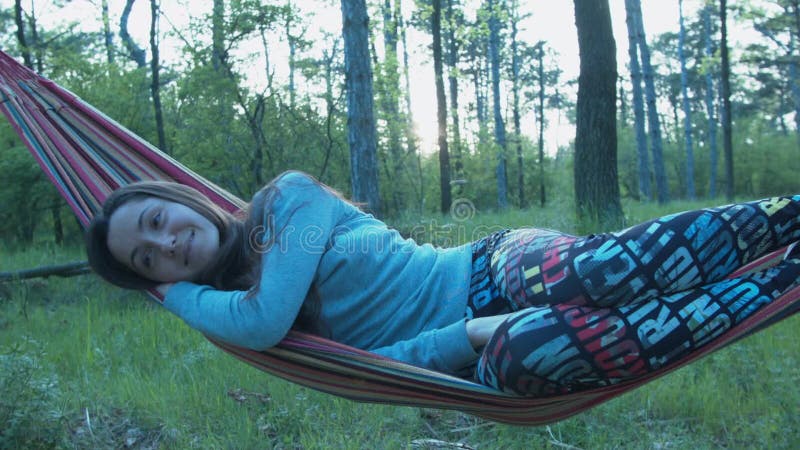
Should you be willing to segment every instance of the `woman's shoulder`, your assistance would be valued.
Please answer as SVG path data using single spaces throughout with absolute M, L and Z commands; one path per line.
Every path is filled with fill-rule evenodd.
M 263 190 L 262 201 L 266 199 L 266 204 L 273 207 L 284 206 L 292 207 L 301 204 L 311 204 L 319 207 L 326 203 L 339 203 L 344 201 L 343 197 L 336 191 L 324 184 L 308 173 L 296 170 L 288 170 L 275 177 Z
M 290 188 L 296 186 L 303 186 L 318 185 L 322 184 L 311 175 L 305 172 L 297 170 L 287 170 L 274 178 L 270 184 L 280 187 L 285 187 Z

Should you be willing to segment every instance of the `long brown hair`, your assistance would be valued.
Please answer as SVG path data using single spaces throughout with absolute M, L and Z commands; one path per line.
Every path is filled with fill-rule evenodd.
M 281 231 L 267 226 L 266 233 L 255 234 L 255 231 L 264 230 L 263 221 L 269 214 L 275 202 L 282 194 L 277 182 L 284 176 L 297 171 L 286 171 L 275 178 L 255 194 L 247 209 L 247 217 L 244 221 L 220 208 L 200 192 L 190 187 L 170 182 L 151 181 L 134 183 L 120 188 L 107 198 L 100 213 L 96 215 L 88 227 L 85 237 L 89 264 L 95 272 L 107 281 L 120 287 L 131 289 L 150 289 L 160 283 L 141 276 L 113 257 L 107 245 L 109 219 L 118 208 L 131 201 L 152 197 L 156 197 L 188 206 L 212 222 L 220 232 L 220 246 L 215 263 L 201 274 L 197 280 L 187 280 L 225 290 L 248 290 L 252 293 L 257 292 L 260 284 L 261 264 L 260 253 L 255 249 L 269 247 Z M 294 327 L 318 334 L 328 334 L 327 327 L 319 321 L 321 301 L 316 284 L 311 285 Z M 340 193 L 320 182 L 310 175 L 304 174 L 309 179 L 338 198 L 347 201 Z M 253 242 L 253 238 L 259 238 L 259 242 Z

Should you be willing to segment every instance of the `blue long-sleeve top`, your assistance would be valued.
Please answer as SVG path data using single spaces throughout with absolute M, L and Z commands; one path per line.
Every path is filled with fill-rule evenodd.
M 318 320 L 322 321 L 333 340 L 415 365 L 456 374 L 478 358 L 468 339 L 464 319 L 471 274 L 471 248 L 469 244 L 451 248 L 436 248 L 429 244 L 419 245 L 334 194 L 300 172 L 288 172 L 275 182 L 279 192 L 268 211 L 272 217 L 263 220 L 275 230 L 275 242 L 263 251 L 260 283 L 249 291 L 224 291 L 188 282 L 175 283 L 167 292 L 163 305 L 194 328 L 210 336 L 235 345 L 260 350 L 276 345 L 291 328 L 311 287 L 315 286 L 320 299 Z

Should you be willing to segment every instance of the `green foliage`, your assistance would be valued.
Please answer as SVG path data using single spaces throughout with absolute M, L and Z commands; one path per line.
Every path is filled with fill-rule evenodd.
M 762 197 L 796 192 L 798 176 L 800 172 L 800 166 L 798 136 L 795 132 L 784 134 L 776 131 L 761 120 L 743 120 L 737 123 L 734 136 L 734 146 L 735 150 L 734 163 L 734 170 L 735 190 L 739 195 L 747 197 Z
M 9 148 L 3 149 L 0 159 L 0 174 L 4 180 L 12 181 L 0 192 L 0 197 L 4 206 L 0 211 L 0 234 L 6 246 L 16 242 L 23 244 L 30 244 L 33 240 L 33 234 L 42 216 L 42 212 L 39 208 L 43 195 L 41 191 L 46 185 L 37 182 L 45 176 L 24 148 L 17 144 Z M 2 127 L 7 133 L 9 127 Z
M 800 170 L 800 161 L 797 156 L 799 146 L 797 133 L 782 133 L 761 117 L 746 117 L 738 119 L 733 131 L 735 193 L 738 197 L 751 199 L 793 193 L 797 190 L 797 175 Z M 633 131 L 629 128 L 621 128 L 618 132 L 618 165 L 622 197 L 638 198 L 637 159 Z M 679 198 L 685 195 L 685 155 L 682 142 L 675 138 L 680 130 L 676 130 L 664 143 L 664 161 L 671 193 Z M 695 151 L 695 180 L 697 195 L 701 197 L 707 196 L 709 189 L 709 146 L 706 137 L 706 118 L 704 114 L 696 114 L 694 128 L 699 137 Z M 721 133 L 720 128 L 718 140 L 718 192 L 722 191 L 724 180 Z
M 181 36 L 184 52 L 161 68 L 161 94 L 166 126 L 168 152 L 192 169 L 246 200 L 265 182 L 286 169 L 302 169 L 350 195 L 350 157 L 346 138 L 347 118 L 343 95 L 343 60 L 338 36 L 327 36 L 320 55 L 299 22 L 303 13 L 296 7 L 264 6 L 248 0 L 229 3 L 222 24 L 223 67 L 215 66 L 210 43 L 211 17 L 197 16 Z M 750 198 L 795 191 L 797 138 L 789 126 L 791 105 L 785 84 L 787 67 L 779 57 L 778 48 L 768 42 L 743 55 L 742 64 L 775 63 L 752 73 L 742 71 L 734 81 L 734 142 L 736 195 Z M 44 75 L 65 86 L 150 143 L 156 140 L 154 113 L 149 92 L 150 73 L 119 57 L 114 65 L 105 61 L 102 35 L 80 31 L 74 24 L 61 24 L 49 30 L 39 22 L 37 56 Z M 437 154 L 416 154 L 404 131 L 408 113 L 403 106 L 397 111 L 390 105 L 403 102 L 404 88 L 398 81 L 400 60 L 376 54 L 373 66 L 377 100 L 380 191 L 387 217 L 401 218 L 411 214 L 439 210 L 439 171 Z M 493 143 L 491 126 L 476 123 L 473 76 L 482 72 L 486 20 L 470 23 L 468 11 L 456 1 L 453 26 L 461 48 L 456 66 L 447 68 L 462 85 L 462 145 L 463 181 L 454 180 L 453 197 L 470 201 L 480 212 L 494 209 L 497 202 L 497 148 Z M 52 207 L 57 197 L 4 120 L 0 125 L 0 176 L 10 181 L 0 191 L 0 240 L 4 246 L 25 246 L 37 241 L 55 240 Z M 702 25 L 698 17 L 689 18 L 690 81 L 693 94 L 697 194 L 703 197 L 708 191 L 708 151 L 702 102 L 705 72 L 715 72 L 714 59 L 704 56 Z M 262 33 L 289 33 L 296 42 L 295 73 L 304 79 L 292 94 L 276 79 L 268 61 L 263 68 L 260 53 L 241 51 L 245 42 L 261 42 L 268 54 L 270 42 L 261 41 Z M 664 156 L 672 196 L 683 196 L 685 164 L 679 117 L 666 109 L 665 141 Z M 651 43 L 658 67 L 656 82 L 668 108 L 678 97 L 676 67 L 669 67 L 675 53 L 674 40 L 668 32 Z M 634 143 L 627 124 L 620 124 L 618 154 L 622 197 L 638 198 Z M 570 160 L 550 155 L 543 168 L 549 201 L 570 197 L 573 187 Z M 540 182 L 536 143 L 523 139 L 525 197 L 530 204 L 538 203 Z M 548 84 L 547 110 L 559 105 L 563 117 L 574 117 L 574 108 L 562 98 L 551 98 L 554 92 L 568 91 L 559 81 L 555 54 L 545 58 L 545 74 Z M 509 201 L 518 207 L 516 152 L 510 135 L 507 156 Z M 14 52 L 15 28 L 10 8 L 0 10 L 0 23 L 8 25 L 0 38 Z M 536 74 L 522 72 L 523 104 L 537 103 Z M 429 25 L 430 1 L 417 1 L 414 12 L 416 27 L 426 31 Z M 789 23 L 775 10 L 776 19 L 764 24 L 784 36 Z M 63 207 L 66 236 L 76 242 L 81 235 Z M 266 71 L 269 78 L 265 87 L 252 87 L 251 72 Z M 521 42 L 530 68 L 539 46 Z M 477 14 L 485 18 L 487 11 L 482 7 Z M 382 22 L 376 19 L 371 22 L 377 29 Z M 748 58 L 758 51 L 760 59 Z

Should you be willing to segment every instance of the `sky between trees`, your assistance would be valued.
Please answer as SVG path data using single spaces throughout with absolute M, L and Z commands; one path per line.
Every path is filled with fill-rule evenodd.
M 575 79 L 578 75 L 579 61 L 573 2 L 568 0 L 553 0 L 545 2 L 521 2 L 522 8 L 532 15 L 522 24 L 521 37 L 529 42 L 546 41 L 557 54 L 555 62 L 563 72 L 563 80 Z M 417 129 L 422 141 L 422 153 L 435 153 L 437 132 L 434 81 L 430 49 L 430 35 L 412 27 L 409 31 L 409 54 L 412 71 L 411 95 Z M 189 26 L 190 17 L 210 12 L 211 3 L 186 0 L 163 0 L 160 5 L 163 12 L 161 52 L 163 64 L 175 65 L 181 42 L 174 34 L 175 29 L 184 30 Z M 72 0 L 70 8 L 58 8 L 49 2 L 35 1 L 38 18 L 46 25 L 76 21 L 84 31 L 97 31 L 101 29 L 99 0 Z M 309 18 L 309 39 L 320 43 L 324 32 L 339 36 L 341 32 L 341 13 L 339 0 L 293 0 Z M 669 31 L 678 32 L 678 0 L 643 0 L 642 7 L 644 25 L 648 38 Z M 617 50 L 618 73 L 627 77 L 628 45 L 623 1 L 611 0 L 610 5 Z M 546 151 L 551 154 L 574 138 L 574 126 L 553 111 L 546 134 Z M 146 48 L 149 39 L 150 13 L 148 1 L 140 0 L 134 6 L 129 21 L 129 31 L 138 44 Z M 284 63 L 288 60 L 288 49 L 285 41 L 279 34 L 271 45 L 271 62 L 278 79 L 285 79 L 288 69 Z M 731 45 L 735 54 L 736 43 L 755 39 L 755 32 L 731 21 Z M 125 0 L 108 0 L 113 23 L 118 23 Z M 685 15 L 693 16 L 704 0 L 684 0 Z M 261 70 L 250 75 L 251 82 L 257 86 L 265 83 Z M 412 0 L 404 0 L 404 16 L 410 17 L 415 6 Z M 536 129 L 532 125 L 524 127 L 523 132 L 535 140 Z M 13 0 L 0 0 L 0 6 L 13 8 Z M 370 11 L 370 19 L 374 22 L 381 21 L 376 11 Z M 254 42 L 254 53 L 260 50 L 261 42 Z M 533 123 L 532 112 L 522 120 Z M 381 53 L 382 45 L 376 45 L 376 50 Z M 312 49 L 310 53 L 321 52 L 321 49 Z M 376 33 L 374 37 L 380 40 L 380 34 Z M 568 93 L 574 97 L 577 91 Z

